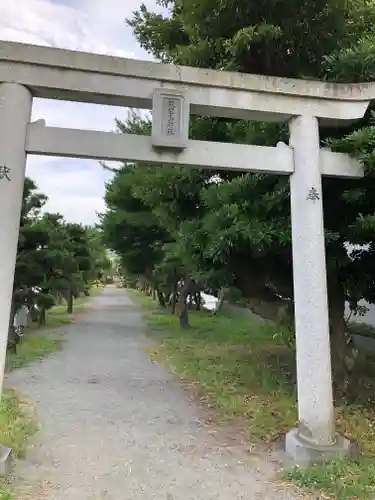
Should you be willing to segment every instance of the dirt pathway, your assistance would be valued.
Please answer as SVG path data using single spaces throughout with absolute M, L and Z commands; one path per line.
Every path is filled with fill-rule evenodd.
M 65 342 L 61 352 L 29 367 L 12 373 L 7 379 L 7 385 L 21 390 L 36 408 L 41 427 L 26 461 L 17 466 L 16 474 L 19 485 L 20 498 L 38 500 L 205 500 L 266 499 L 275 500 L 299 498 L 292 490 L 274 482 L 272 466 L 256 457 L 246 454 L 242 447 L 225 447 L 211 434 L 205 425 L 203 412 L 191 402 L 175 378 L 158 365 L 149 361 L 145 349 L 148 341 L 143 334 L 140 316 L 130 300 L 121 290 L 107 288 L 102 295 L 93 299 L 89 309 L 73 324 L 65 328 Z

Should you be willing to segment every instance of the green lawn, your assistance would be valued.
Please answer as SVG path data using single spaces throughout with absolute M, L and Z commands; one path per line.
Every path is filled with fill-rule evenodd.
M 62 340 L 48 337 L 44 335 L 40 332 L 34 331 L 30 333 L 26 331 L 22 344 L 17 346 L 17 354 L 9 353 L 7 355 L 7 370 L 11 371 L 15 369 L 20 368 L 36 360 L 42 359 L 50 354 L 57 351 L 61 348 Z M 52 329 L 51 325 L 48 326 Z
M 14 500 L 12 493 L 9 488 L 6 484 L 2 484 L 4 485 L 0 485 L 0 500 Z
M 103 289 L 103 286 L 95 286 L 90 289 L 90 296 L 81 296 L 75 299 L 73 303 L 73 314 L 76 314 L 80 312 L 84 311 L 86 305 L 89 300 L 94 297 L 100 294 Z M 57 305 L 50 310 L 47 316 L 60 316 L 66 314 L 66 303 L 59 305 Z
M 37 430 L 38 426 L 33 416 L 27 406 L 27 402 L 22 400 L 21 396 L 16 391 L 8 389 L 4 392 L 0 406 L 0 443 L 12 448 L 14 456 L 18 458 L 25 458 L 27 441 Z
M 60 349 L 62 341 L 61 339 L 52 338 L 44 333 L 45 330 L 51 330 L 71 323 L 74 317 L 66 312 L 66 305 L 54 306 L 46 315 L 46 323 L 41 327 L 36 323 L 30 323 L 26 330 L 22 344 L 17 346 L 17 355 L 10 353 L 7 356 L 7 369 L 10 370 L 24 366 L 35 360 L 40 359 Z M 85 306 L 90 299 L 101 292 L 102 287 L 94 287 L 90 290 L 91 295 L 87 297 L 81 297 L 75 300 L 74 314 L 78 313 L 84 310 Z
M 0 443 L 11 448 L 12 448 L 13 456 L 17 458 L 24 458 L 26 453 L 27 444 L 29 439 L 38 429 L 37 423 L 30 409 L 27 404 L 16 391 L 8 389 L 3 393 L 0 405 Z M 7 480 L 3 480 L 0 486 L 0 500 L 15 500 L 10 486 L 7 482 Z
M 151 358 L 167 365 L 182 377 L 194 383 L 197 389 L 203 391 L 211 406 L 215 408 L 223 419 L 239 418 L 245 422 L 251 436 L 267 442 L 271 441 L 296 424 L 297 415 L 294 402 L 295 398 L 290 382 L 294 372 L 294 363 L 289 350 L 274 339 L 275 327 L 261 322 L 250 322 L 249 318 L 235 317 L 224 314 L 212 316 L 204 312 L 190 312 L 191 328 L 183 331 L 179 328 L 177 318 L 158 308 L 150 298 L 131 290 L 131 295 L 143 309 L 152 334 L 160 341 L 153 351 L 149 353 Z
M 294 386 L 295 376 L 294 353 L 281 342 L 276 325 L 267 325 L 255 319 L 235 317 L 225 314 L 213 316 L 205 312 L 190 312 L 191 329 L 180 331 L 177 319 L 167 311 L 159 309 L 151 299 L 131 289 L 130 295 L 143 310 L 151 333 L 157 341 L 156 346 L 149 354 L 152 359 L 165 365 L 192 384 L 224 420 L 239 419 L 246 427 L 251 440 L 268 444 L 296 425 L 297 416 Z M 369 499 L 375 496 L 375 413 L 373 405 L 363 406 L 349 406 L 337 410 L 337 426 L 340 431 L 360 444 L 364 454 L 357 460 L 342 460 L 323 465 L 316 465 L 307 469 L 294 469 L 285 474 L 288 479 L 309 490 L 320 491 L 339 499 Z

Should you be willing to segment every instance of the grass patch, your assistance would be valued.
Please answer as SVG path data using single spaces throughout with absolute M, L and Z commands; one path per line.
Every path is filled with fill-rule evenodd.
M 50 310 L 46 312 L 46 324 L 41 326 L 37 323 L 31 323 L 28 327 L 28 329 L 36 330 L 45 329 L 53 329 L 71 323 L 73 318 L 73 315 L 81 312 L 85 310 L 85 307 L 88 301 L 94 297 L 100 294 L 103 289 L 103 286 L 95 286 L 90 289 L 90 296 L 81 296 L 75 299 L 74 298 L 73 310 L 73 314 L 68 314 L 66 303 L 54 306 Z
M 353 322 L 355 321 L 348 323 L 348 329 L 351 335 L 359 335 L 367 337 L 375 338 L 375 327 L 371 325 L 361 322 Z
M 13 449 L 14 457 L 20 458 L 24 458 L 26 451 L 27 440 L 37 431 L 38 427 L 36 422 L 33 417 L 29 414 L 25 408 L 26 405 L 14 390 L 6 390 L 3 395 L 0 405 L 0 443 Z
M 0 486 L 0 500 L 13 500 L 14 498 L 10 490 L 6 484 Z
M 43 334 L 43 330 L 51 330 L 71 323 L 72 319 L 65 311 L 55 310 L 53 309 L 46 314 L 46 323 L 41 326 L 36 322 L 30 322 L 26 330 L 21 344 L 17 345 L 17 353 L 7 352 L 7 371 L 11 371 L 18 368 L 25 366 L 36 360 L 39 360 L 61 349 L 62 339 L 55 339 Z
M 375 486 L 375 461 L 370 457 L 361 457 L 357 460 L 333 460 L 324 465 L 314 465 L 304 470 L 296 468 L 286 473 L 285 477 L 311 492 L 322 491 L 329 494 L 332 498 L 336 498 L 341 500 L 358 499 L 370 499 L 374 498 Z
M 17 346 L 17 354 L 7 353 L 7 369 L 10 371 L 24 366 L 35 360 L 42 359 L 52 353 L 57 351 L 61 348 L 62 340 L 50 338 L 42 333 L 45 329 L 51 330 L 71 323 L 73 317 L 66 312 L 66 305 L 53 307 L 46 315 L 46 323 L 41 326 L 37 323 L 30 323 L 26 330 L 22 343 Z M 101 292 L 102 287 L 93 287 L 91 291 L 92 295 L 81 297 L 75 300 L 75 306 L 74 313 L 78 312 L 79 308 L 83 309 L 88 300 Z
M 39 429 L 36 421 L 26 409 L 26 404 L 19 396 L 16 391 L 8 389 L 3 393 L 0 405 L 0 443 L 12 449 L 13 456 L 20 459 L 25 457 L 27 445 L 29 438 Z M 0 484 L 0 500 L 13 500 L 14 496 L 7 482 L 3 480 L 2 484 Z
M 53 307 L 47 312 L 47 316 L 54 318 L 59 317 L 61 318 L 65 316 L 66 321 L 69 323 L 72 320 L 68 318 L 72 315 L 68 313 L 66 304 L 60 304 L 62 305 L 57 305 Z M 83 311 L 87 300 L 86 298 L 81 297 L 74 300 L 73 310 L 72 314 L 76 314 Z
M 52 310 L 47 313 L 46 318 L 46 322 L 44 325 L 40 325 L 36 322 L 34 323 L 30 323 L 27 328 L 25 335 L 29 332 L 35 331 L 39 331 L 47 329 L 52 329 L 60 327 L 71 323 L 72 319 L 65 311 L 56 310 L 58 311 Z
M 159 309 L 157 304 L 151 297 L 137 291 L 133 289 L 128 288 L 126 291 L 130 298 L 134 300 L 134 302 L 138 305 L 143 309 L 150 310 L 155 310 Z
M 177 318 L 158 308 L 152 299 L 132 290 L 129 295 L 145 310 L 145 316 L 152 332 L 157 335 L 161 342 L 150 355 L 154 359 L 167 365 L 185 379 L 198 385 L 223 419 L 240 419 L 246 422 L 249 433 L 252 437 L 269 442 L 276 438 L 295 425 L 297 416 L 293 391 L 294 361 L 289 349 L 274 340 L 275 326 L 242 317 L 232 317 L 226 314 L 212 316 L 204 312 L 190 312 L 191 328 L 185 331 L 179 329 Z
M 17 346 L 17 354 L 9 353 L 7 355 L 7 370 L 10 371 L 27 365 L 36 360 L 42 359 L 56 351 L 60 350 L 62 342 L 60 339 L 54 339 L 38 334 L 30 334 L 26 332 L 22 344 Z
M 99 295 L 104 288 L 101 286 L 95 286 L 90 289 L 90 296 L 81 296 L 74 299 L 73 306 L 73 314 L 75 314 L 83 311 L 88 301 L 94 297 Z M 48 313 L 48 316 L 59 316 L 67 314 L 67 307 L 66 303 L 62 303 L 64 304 L 54 306 Z
M 221 416 L 227 419 L 240 419 L 247 427 L 251 439 L 269 443 L 296 425 L 297 418 L 295 385 L 295 362 L 293 352 L 281 342 L 276 325 L 266 324 L 249 317 L 232 317 L 228 314 L 210 315 L 204 312 L 190 311 L 191 328 L 185 331 L 180 330 L 177 319 L 168 312 L 159 308 L 151 298 L 132 290 L 129 294 L 142 308 L 152 334 L 156 334 L 158 345 L 150 354 L 151 358 L 166 365 L 185 379 L 195 384 Z M 295 468 L 285 474 L 286 478 L 309 490 L 321 491 L 338 499 L 372 499 L 375 494 L 375 406 L 371 402 L 366 405 L 353 405 L 337 409 L 336 415 L 338 431 L 360 444 L 363 454 L 358 460 L 336 460 L 326 464 L 318 464 L 306 469 Z

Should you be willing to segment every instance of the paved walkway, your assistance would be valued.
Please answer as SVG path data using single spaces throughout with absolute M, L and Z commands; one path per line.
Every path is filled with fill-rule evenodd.
M 7 385 L 20 389 L 35 406 L 42 427 L 25 461 L 19 464 L 16 473 L 21 499 L 46 500 L 206 500 L 265 499 L 280 500 L 300 498 L 290 489 L 274 482 L 272 465 L 245 453 L 242 446 L 227 448 L 207 428 L 202 410 L 196 407 L 174 377 L 158 365 L 149 361 L 145 351 L 148 341 L 142 332 L 142 324 L 138 312 L 123 291 L 108 287 L 102 295 L 93 299 L 86 313 L 78 317 L 77 323 L 64 328 L 66 341 L 61 352 L 29 367 L 12 373 L 7 379 Z

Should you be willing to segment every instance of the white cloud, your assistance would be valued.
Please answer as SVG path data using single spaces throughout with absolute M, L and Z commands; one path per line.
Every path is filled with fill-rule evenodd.
M 12 2 L 8 0 L 0 0 L 0 39 L 118 56 L 144 59 L 149 57 L 138 46 L 125 22 L 132 12 L 140 6 L 142 0 L 19 0 Z M 27 175 L 34 179 L 41 191 L 49 196 L 48 211 L 59 211 L 69 220 L 88 224 L 96 221 L 96 213 L 104 209 L 103 195 L 105 182 L 112 174 L 103 170 L 97 161 L 30 157 L 27 166 Z M 86 104 L 35 99 L 32 119 L 44 118 L 49 126 L 104 130 L 114 130 L 114 117 L 126 117 L 126 109 Z M 155 0 L 151 0 L 144 2 L 151 7 L 155 7 Z

